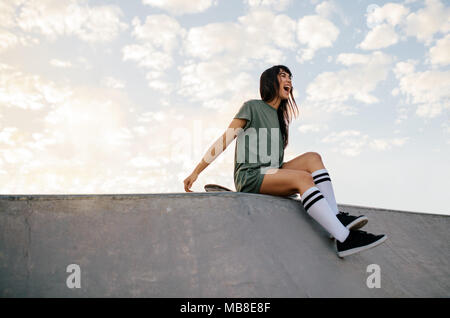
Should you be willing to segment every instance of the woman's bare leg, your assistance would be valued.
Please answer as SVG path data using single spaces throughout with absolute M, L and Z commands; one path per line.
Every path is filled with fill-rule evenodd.
M 305 191 L 314 186 L 314 183 L 311 175 L 309 172 L 305 171 L 286 169 L 270 169 L 267 174 L 264 175 L 264 178 L 260 188 L 260 194 L 268 194 L 272 195 L 285 196 L 297 193 L 303 194 Z
M 335 197 L 333 187 L 331 183 L 331 179 L 324 165 L 321 157 L 318 153 L 314 152 L 307 152 L 283 164 L 282 169 L 305 170 L 312 174 L 313 180 L 316 185 L 324 195 L 333 212 L 337 215 L 339 211 Z
M 307 213 L 337 239 L 342 242 L 347 238 L 349 232 L 336 217 L 318 188 L 315 185 L 312 177 L 309 172 L 296 170 L 284 169 L 271 169 L 264 176 L 260 189 L 260 194 L 266 194 L 284 196 L 296 193 L 300 193 L 303 205 Z
M 282 169 L 303 170 L 311 173 L 317 170 L 324 169 L 325 167 L 321 157 L 318 153 L 314 152 L 308 152 L 294 158 L 289 161 L 284 163 L 281 168 Z

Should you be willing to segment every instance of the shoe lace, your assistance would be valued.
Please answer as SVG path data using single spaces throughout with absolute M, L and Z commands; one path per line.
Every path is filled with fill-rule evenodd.
M 344 216 L 348 216 L 349 214 L 349 213 L 341 211 L 339 211 L 341 215 L 342 214 Z

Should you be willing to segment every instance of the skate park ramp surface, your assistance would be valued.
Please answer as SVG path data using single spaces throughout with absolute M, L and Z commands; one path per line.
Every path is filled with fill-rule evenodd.
M 320 226 L 306 214 L 300 201 L 269 195 L 219 192 L 215 193 L 186 193 L 99 195 L 0 195 L 0 297 L 273 297 L 450 297 L 449 216 L 395 211 L 340 205 L 340 209 L 353 215 L 364 214 L 370 219 L 364 230 L 373 233 L 386 233 L 389 239 L 380 246 L 342 259 L 337 257 L 334 243 Z M 68 288 L 68 281 L 80 283 L 79 288 Z M 71 264 L 79 265 L 79 271 L 73 270 Z M 374 271 L 372 263 L 379 266 Z

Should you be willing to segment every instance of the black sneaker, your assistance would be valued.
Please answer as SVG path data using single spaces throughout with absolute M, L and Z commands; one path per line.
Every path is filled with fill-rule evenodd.
M 367 224 L 368 220 L 368 219 L 365 215 L 355 216 L 349 215 L 349 213 L 343 212 L 339 212 L 336 216 L 339 220 L 346 228 L 350 230 L 354 230 L 362 228 L 363 226 Z
M 360 229 L 368 223 L 368 219 L 365 215 L 355 216 L 349 215 L 349 213 L 343 212 L 340 211 L 336 216 L 338 219 L 347 229 L 352 230 Z M 329 239 L 334 239 L 333 235 L 329 234 Z
M 346 240 L 342 243 L 336 239 L 336 245 L 337 253 L 339 257 L 343 257 L 369 249 L 374 247 L 384 242 L 387 238 L 385 234 L 377 235 L 358 230 L 351 230 L 349 235 Z

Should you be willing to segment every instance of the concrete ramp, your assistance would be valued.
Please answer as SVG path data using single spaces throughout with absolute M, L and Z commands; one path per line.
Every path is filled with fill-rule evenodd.
M 168 194 L 110 195 L 32 195 L 0 196 L 0 296 L 5 297 L 450 297 L 450 217 L 446 216 L 371 209 L 342 205 L 340 210 L 368 216 L 369 222 L 364 231 L 388 234 L 388 240 L 376 248 L 341 259 L 336 256 L 334 244 L 318 224 L 306 214 L 300 202 L 275 196 L 243 193 L 174 193 Z M 66 285 L 68 277 L 72 283 L 76 272 L 66 272 L 71 263 L 80 267 L 80 288 L 70 288 Z M 366 281 L 376 282 L 376 272 L 366 272 L 371 263 L 379 266 L 380 288 L 369 288 Z

